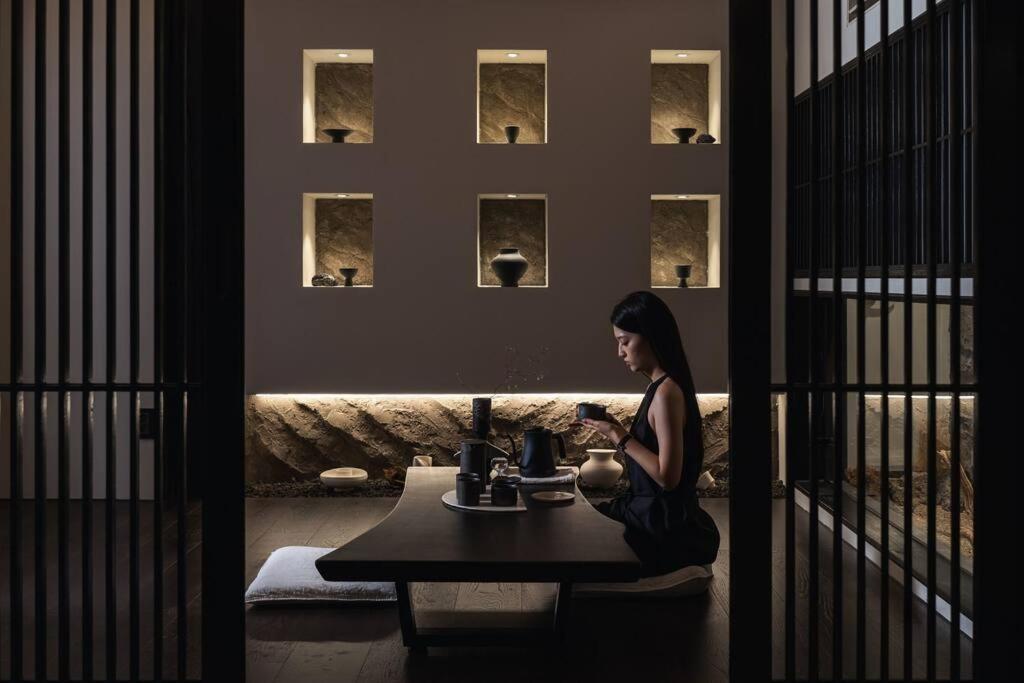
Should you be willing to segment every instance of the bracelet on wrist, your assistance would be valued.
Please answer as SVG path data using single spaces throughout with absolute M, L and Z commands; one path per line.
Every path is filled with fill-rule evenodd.
M 628 442 L 633 438 L 631 434 L 627 432 L 618 442 L 615 448 L 622 453 L 625 454 L 625 448 Z

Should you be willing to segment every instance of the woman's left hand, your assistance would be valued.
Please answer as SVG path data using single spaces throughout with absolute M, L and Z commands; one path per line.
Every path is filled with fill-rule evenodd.
M 581 425 L 601 434 L 611 441 L 615 445 L 624 437 L 627 432 L 622 426 L 608 421 L 585 418 L 571 424 L 575 425 Z

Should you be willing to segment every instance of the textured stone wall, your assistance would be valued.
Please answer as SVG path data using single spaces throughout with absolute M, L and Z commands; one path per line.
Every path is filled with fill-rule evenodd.
M 651 286 L 678 286 L 674 268 L 676 264 L 692 264 L 691 275 L 688 281 L 689 286 L 707 286 L 708 277 L 708 202 L 699 200 L 652 200 L 651 219 Z
M 332 274 L 341 284 L 340 267 L 355 267 L 359 269 L 353 281 L 355 285 L 373 285 L 373 238 L 372 233 L 373 203 L 372 199 L 352 199 L 320 198 L 316 201 L 316 241 L 315 245 L 316 263 L 315 272 Z
M 517 247 L 529 263 L 529 268 L 518 284 L 543 286 L 547 283 L 546 272 L 546 201 L 541 199 L 480 199 L 479 232 L 480 285 L 501 285 L 490 266 L 490 261 L 502 247 Z
M 708 131 L 709 106 L 708 95 L 708 80 L 709 68 L 707 64 L 651 64 L 651 143 L 675 143 L 679 140 L 670 130 L 674 128 L 689 127 L 698 129 L 690 142 L 695 142 L 697 136 Z
M 333 466 L 354 466 L 366 469 L 372 479 L 385 476 L 385 469 L 409 467 L 414 455 L 431 455 L 437 465 L 456 465 L 453 455 L 461 438 L 467 438 L 471 420 L 471 396 L 447 395 L 392 395 L 383 397 L 340 395 L 256 395 L 248 397 L 246 427 L 246 479 L 247 483 L 306 480 Z M 610 412 L 628 426 L 642 398 L 639 394 L 553 396 L 521 394 L 492 397 L 492 434 L 513 434 L 520 448 L 524 428 L 541 425 L 564 433 L 569 428 L 578 401 L 596 401 L 608 405 Z M 704 423 L 705 467 L 722 474 L 728 454 L 728 397 L 717 395 L 701 396 L 699 401 Z M 604 438 L 587 430 L 574 430 L 566 434 L 567 457 L 570 463 L 580 465 L 588 448 L 610 447 Z M 491 440 L 507 450 L 508 439 L 498 436 Z
M 318 63 L 315 67 L 315 121 L 317 142 L 331 142 L 331 138 L 321 131 L 326 128 L 347 128 L 353 130 L 344 143 L 369 143 L 373 141 L 373 64 Z
M 508 125 L 519 125 L 520 131 L 516 144 L 536 144 L 545 142 L 545 64 L 521 64 L 485 63 L 479 65 L 479 143 L 507 143 L 504 127 Z

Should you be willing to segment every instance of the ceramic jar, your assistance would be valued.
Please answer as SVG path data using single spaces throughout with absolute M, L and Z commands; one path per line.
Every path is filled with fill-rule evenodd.
M 622 465 L 615 461 L 613 456 L 616 451 L 612 449 L 587 449 L 588 459 L 582 465 L 580 469 L 580 477 L 585 485 L 595 488 L 609 488 L 615 485 L 621 476 L 623 471 Z
M 521 255 L 517 247 L 499 248 L 499 254 L 490 261 L 491 267 L 501 283 L 501 287 L 517 287 L 519 281 L 527 271 L 529 264 L 526 258 Z

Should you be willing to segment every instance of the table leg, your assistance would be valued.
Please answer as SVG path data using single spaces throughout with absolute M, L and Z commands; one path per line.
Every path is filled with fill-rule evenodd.
M 568 632 L 571 612 L 572 590 L 572 582 L 560 582 L 556 596 L 553 627 L 555 638 L 561 643 L 565 642 Z
M 404 645 L 408 647 L 417 648 L 419 645 L 415 620 L 409 586 L 408 582 L 395 582 L 398 601 L 398 607 L 400 623 Z

